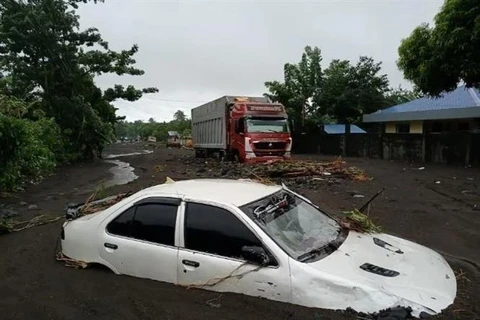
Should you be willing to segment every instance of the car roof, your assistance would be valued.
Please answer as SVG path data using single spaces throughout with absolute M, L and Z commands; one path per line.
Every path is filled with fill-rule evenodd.
M 183 180 L 170 183 L 166 183 L 150 187 L 138 192 L 141 193 L 146 193 L 158 196 L 165 194 L 171 195 L 173 194 L 186 198 L 230 204 L 238 207 L 250 203 L 279 191 L 282 187 L 278 185 L 267 185 L 249 180 L 219 179 L 194 179 L 190 180 Z

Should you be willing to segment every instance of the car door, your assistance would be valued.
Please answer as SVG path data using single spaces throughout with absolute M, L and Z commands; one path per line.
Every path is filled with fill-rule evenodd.
M 178 283 L 183 286 L 201 288 L 215 291 L 240 293 L 253 296 L 258 296 L 274 300 L 289 302 L 291 298 L 290 276 L 288 258 L 273 256 L 272 251 L 267 248 L 253 231 L 231 211 L 224 207 L 208 204 L 192 202 L 186 202 L 183 218 L 183 236 L 179 237 L 184 242 L 180 244 L 178 260 Z M 272 263 L 264 267 L 251 263 L 246 262 L 242 257 L 241 248 L 245 246 L 261 246 L 272 255 Z
M 117 273 L 138 277 L 152 279 L 172 283 L 177 283 L 177 259 L 178 249 L 175 242 L 177 213 L 179 208 L 180 200 L 176 199 L 155 197 L 141 200 L 120 214 L 116 214 L 104 224 L 103 237 L 99 246 L 100 256 L 112 266 Z

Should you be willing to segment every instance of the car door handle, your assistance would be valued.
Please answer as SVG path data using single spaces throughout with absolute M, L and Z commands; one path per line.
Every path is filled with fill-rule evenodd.
M 200 266 L 200 263 L 195 261 L 187 260 L 182 260 L 182 263 L 187 266 L 195 267 L 196 268 Z
M 104 246 L 107 248 L 115 250 L 119 247 L 115 244 L 109 243 L 104 243 Z

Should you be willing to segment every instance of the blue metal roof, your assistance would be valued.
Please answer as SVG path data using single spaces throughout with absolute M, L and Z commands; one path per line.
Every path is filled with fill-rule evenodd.
M 345 125 L 343 124 L 327 124 L 323 125 L 320 125 L 327 134 L 345 134 Z M 350 127 L 350 133 L 365 133 L 367 132 L 355 125 L 351 124 Z
M 364 122 L 406 121 L 417 120 L 443 119 L 467 118 L 480 116 L 480 90 L 473 88 L 467 88 L 464 86 L 460 86 L 451 92 L 444 93 L 440 98 L 425 97 L 418 99 L 369 114 L 363 117 Z

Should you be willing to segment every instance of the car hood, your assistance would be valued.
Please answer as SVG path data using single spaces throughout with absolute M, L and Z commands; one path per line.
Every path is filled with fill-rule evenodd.
M 333 253 L 323 259 L 308 263 L 308 265 L 324 273 L 350 281 L 360 286 L 369 288 L 390 295 L 397 296 L 401 300 L 411 302 L 430 309 L 430 313 L 439 313 L 454 302 L 457 289 L 456 278 L 452 269 L 441 255 L 430 249 L 410 241 L 385 234 L 363 234 L 351 231 L 342 245 Z

